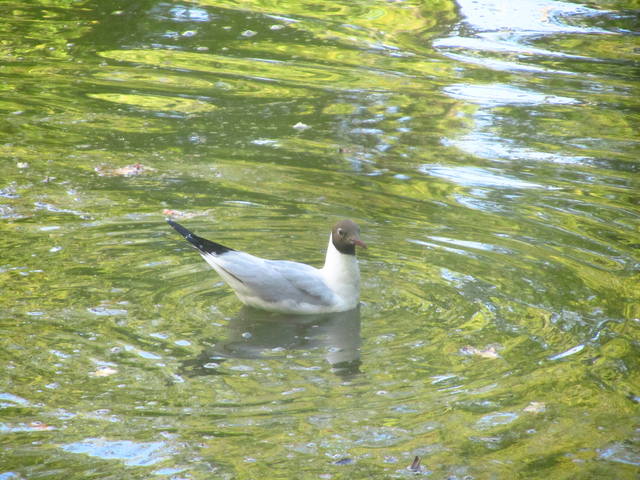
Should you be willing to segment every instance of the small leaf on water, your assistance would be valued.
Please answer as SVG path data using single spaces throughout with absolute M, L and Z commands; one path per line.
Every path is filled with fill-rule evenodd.
M 112 375 L 118 372 L 117 371 L 117 370 L 108 366 L 102 366 L 97 368 L 95 372 L 90 373 L 91 376 L 98 377 L 104 377 Z
M 533 413 L 541 413 L 545 411 L 546 409 L 546 404 L 543 402 L 534 402 L 536 401 L 532 402 L 523 409 L 524 412 Z
M 53 430 L 56 428 L 40 421 L 33 421 L 28 424 L 28 427 L 33 430 L 37 430 L 44 431 Z
M 471 346 L 466 346 L 461 349 L 461 353 L 465 355 L 473 355 L 478 356 L 482 358 L 495 359 L 500 358 L 500 357 L 495 346 L 491 346 L 484 349 L 479 349 L 475 347 Z
M 304 123 L 300 122 L 299 122 L 291 127 L 299 131 L 303 131 L 312 127 Z
M 177 218 L 187 219 L 208 214 L 209 211 L 207 210 L 199 212 L 186 212 L 178 210 L 169 209 L 165 209 L 161 212 L 165 215 Z
M 110 168 L 102 166 L 95 167 L 95 170 L 99 176 L 132 176 L 139 175 L 145 173 L 156 171 L 156 169 L 144 165 L 140 163 L 133 164 L 117 168 Z

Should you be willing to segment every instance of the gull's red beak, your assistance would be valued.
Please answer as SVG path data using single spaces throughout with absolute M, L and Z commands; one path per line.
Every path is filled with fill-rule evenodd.
M 366 249 L 367 247 L 367 246 L 363 241 L 358 238 L 352 240 L 353 244 L 359 247 Z

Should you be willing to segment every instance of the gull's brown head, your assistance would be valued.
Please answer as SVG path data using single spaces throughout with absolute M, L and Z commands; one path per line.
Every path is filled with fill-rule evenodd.
M 360 228 L 356 223 L 350 220 L 342 220 L 335 224 L 332 230 L 332 241 L 335 248 L 341 253 L 346 254 L 355 255 L 356 251 L 356 246 L 363 248 L 367 248 L 366 244 L 360 239 Z

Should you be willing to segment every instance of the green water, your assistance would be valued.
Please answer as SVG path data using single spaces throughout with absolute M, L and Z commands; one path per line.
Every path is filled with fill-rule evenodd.
M 295 2 L 10 0 L 0 5 L 0 291 L 0 479 L 296 479 L 423 478 L 446 479 L 636 479 L 640 465 L 640 155 L 639 6 L 636 0 L 606 1 L 588 5 L 538 0 L 511 2 L 430 1 Z M 246 309 L 188 245 L 163 222 L 169 215 L 203 236 L 261 256 L 322 264 L 330 224 L 345 216 L 357 221 L 370 248 L 360 256 L 363 288 L 360 310 L 326 317 L 278 317 Z M 416 456 L 422 457 L 420 471 L 406 470 Z

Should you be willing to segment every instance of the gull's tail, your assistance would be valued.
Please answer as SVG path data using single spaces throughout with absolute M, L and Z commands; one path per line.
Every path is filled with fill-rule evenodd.
M 181 225 L 171 219 L 167 219 L 168 224 L 172 227 L 197 249 L 203 254 L 218 255 L 222 254 L 226 252 L 232 251 L 234 250 L 230 248 L 203 238 L 196 235 Z

